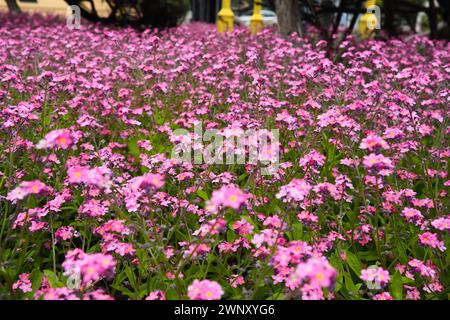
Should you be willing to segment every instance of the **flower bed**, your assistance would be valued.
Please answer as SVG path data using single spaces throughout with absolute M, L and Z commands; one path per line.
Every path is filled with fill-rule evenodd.
M 347 40 L 332 61 L 325 56 L 325 43 L 293 37 L 286 40 L 267 30 L 254 37 L 241 28 L 230 34 L 217 34 L 213 26 L 193 24 L 158 33 L 154 31 L 139 33 L 131 29 L 111 29 L 84 23 L 80 30 L 69 30 L 63 22 L 50 17 L 1 15 L 0 36 L 0 158 L 0 242 L 0 298 L 41 299 L 446 299 L 449 286 L 449 162 L 449 44 L 423 39 L 376 41 Z M 205 161 L 210 141 L 201 138 L 204 131 L 227 138 L 221 149 L 249 156 L 251 144 L 237 145 L 230 142 L 248 129 L 272 140 L 261 154 L 266 161 Z M 174 157 L 173 150 L 179 147 L 201 157 Z M 200 139 L 194 127 L 201 125 Z M 182 128 L 187 135 L 176 135 Z

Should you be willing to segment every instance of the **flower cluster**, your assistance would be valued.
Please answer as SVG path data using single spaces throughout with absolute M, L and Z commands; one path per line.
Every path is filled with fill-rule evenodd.
M 350 34 L 331 52 L 315 30 L 283 38 L 269 28 L 255 35 L 240 27 L 227 34 L 218 34 L 213 25 L 194 23 L 167 30 L 121 28 L 83 22 L 80 29 L 69 30 L 59 17 L 0 13 L 0 299 L 259 299 L 447 299 L 450 282 L 447 269 L 450 238 L 449 149 L 450 54 L 448 43 L 421 37 L 361 40 Z M 231 150 L 237 159 L 227 158 Z
M 19 200 L 23 199 L 29 195 L 40 195 L 52 192 L 52 188 L 47 186 L 46 184 L 38 180 L 32 181 L 24 181 L 17 187 L 13 190 L 9 192 L 6 198 L 13 203 L 15 203 Z
M 221 287 L 217 282 L 209 280 L 194 280 L 192 284 L 188 288 L 188 297 L 192 300 L 219 300 L 222 296 L 224 292 Z
M 79 249 L 75 249 L 68 252 L 62 265 L 64 269 L 65 274 L 69 276 L 78 275 L 84 286 L 88 286 L 102 278 L 109 279 L 113 277 L 115 272 L 116 261 L 114 259 L 111 255 L 95 254 L 87 254 Z
M 212 196 L 207 205 L 208 211 L 215 213 L 221 208 L 228 207 L 237 210 L 249 199 L 249 195 L 243 192 L 237 187 L 231 185 L 227 185 L 220 188 L 220 189 L 213 192 Z
M 390 277 L 389 272 L 380 267 L 373 266 L 368 268 L 361 271 L 361 276 L 360 276 L 362 280 L 366 281 L 367 285 L 370 289 L 375 289 L 373 288 L 379 289 L 384 286 L 390 281 Z

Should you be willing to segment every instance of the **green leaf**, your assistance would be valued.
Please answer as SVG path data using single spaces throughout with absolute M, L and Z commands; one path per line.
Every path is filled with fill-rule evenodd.
M 125 287 L 119 286 L 111 286 L 115 289 L 125 295 L 131 298 L 132 298 L 136 295 L 135 294 Z
M 128 147 L 129 151 L 130 154 L 137 159 L 139 159 L 140 153 L 141 153 L 139 148 L 137 144 L 137 139 L 130 139 L 128 143 Z
M 339 292 L 342 287 L 343 283 L 344 283 L 344 279 L 342 275 L 338 275 L 338 278 L 337 276 L 336 281 L 334 289 L 335 292 Z
M 389 285 L 390 291 L 393 297 L 394 298 L 398 300 L 402 299 L 403 295 L 403 285 L 402 276 L 397 272 L 395 272 L 395 273 L 392 277 Z
M 361 251 L 363 252 L 358 252 L 357 254 L 359 258 L 364 260 L 367 261 L 377 261 L 380 259 L 379 255 L 373 252 L 369 251 Z
M 303 240 L 303 224 L 299 222 L 292 224 L 293 231 L 292 232 L 293 236 L 293 240 Z
M 396 249 L 399 261 L 404 264 L 406 264 L 408 261 L 407 248 L 404 244 L 400 242 L 400 243 L 397 244 Z
M 197 192 L 196 192 L 199 197 L 206 201 L 209 200 L 209 196 L 208 195 L 204 190 L 198 189 Z
M 286 296 L 282 293 L 277 293 L 267 298 L 267 300 L 286 300 Z
M 44 274 L 47 278 L 50 285 L 55 288 L 58 287 L 62 287 L 63 285 L 64 284 L 60 281 L 59 281 L 58 277 L 53 271 L 49 270 L 44 270 Z
M 136 286 L 136 278 L 134 273 L 132 269 L 131 268 L 127 268 L 126 267 L 125 272 L 131 285 L 134 287 Z
M 157 109 L 156 109 L 154 113 L 154 117 L 155 121 L 158 125 L 160 125 L 164 124 L 165 118 L 164 114 L 162 113 L 164 112 L 162 112 Z
M 336 269 L 340 271 L 338 272 L 342 272 L 339 270 L 341 270 L 341 266 L 339 260 L 339 258 L 335 255 L 337 254 L 334 254 L 330 256 L 329 261 L 332 266 Z
M 263 299 L 264 296 L 265 298 L 270 290 L 264 283 L 262 283 L 256 288 L 256 292 L 254 294 L 254 299 L 257 300 Z
M 42 277 L 43 279 L 43 274 L 37 269 L 36 269 L 32 271 L 30 275 L 30 280 L 32 284 L 32 290 L 35 291 L 39 289 L 41 285 Z
M 227 241 L 229 242 L 233 242 L 236 238 L 236 234 L 234 230 L 230 229 L 228 229 L 227 232 Z
M 248 177 L 250 175 L 246 172 L 242 174 L 237 178 L 236 183 L 238 184 Z
M 361 263 L 358 257 L 354 254 L 348 251 L 346 251 L 346 261 L 347 263 L 350 267 L 356 274 L 359 277 L 361 275 L 361 271 L 362 267 Z
M 169 300 L 176 300 L 180 299 L 180 298 L 177 293 L 175 289 L 173 288 L 169 288 L 166 292 L 166 299 Z
M 351 277 L 349 274 L 345 274 L 344 276 L 345 282 L 344 280 L 345 286 L 345 287 L 352 298 L 356 298 L 359 296 L 358 289 L 360 287 L 355 286 Z

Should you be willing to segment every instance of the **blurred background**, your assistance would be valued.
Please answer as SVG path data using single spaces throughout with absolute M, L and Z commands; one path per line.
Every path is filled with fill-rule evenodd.
M 388 36 L 395 36 L 406 33 L 427 35 L 433 39 L 449 39 L 450 0 L 312 0 L 258 0 L 262 5 L 262 12 L 263 22 L 265 26 L 278 28 L 282 34 L 288 34 L 295 31 L 302 34 L 310 27 L 315 29 L 327 40 L 333 39 L 338 34 L 349 34 L 357 31 L 359 22 L 368 11 L 368 6 L 375 5 L 380 8 L 380 22 L 381 30 Z M 221 6 L 222 0 L 0 0 L 0 10 L 65 14 L 69 5 L 79 5 L 82 17 L 90 21 L 106 23 L 133 25 L 137 27 L 148 26 L 161 28 L 170 27 L 193 21 L 215 23 Z M 231 0 L 231 4 L 235 17 L 235 24 L 249 26 L 251 17 L 253 13 L 253 0 Z
M 11 6 L 17 5 L 21 11 L 27 12 L 31 12 L 52 13 L 61 14 L 65 15 L 68 6 L 68 3 L 63 0 L 18 0 L 14 1 L 0 0 L 0 10 L 8 10 L 8 1 Z M 99 13 L 106 15 L 109 9 L 107 2 L 102 0 L 94 0 L 95 4 Z

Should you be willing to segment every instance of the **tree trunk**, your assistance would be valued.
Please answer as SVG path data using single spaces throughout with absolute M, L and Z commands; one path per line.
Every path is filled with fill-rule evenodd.
M 393 37 L 397 35 L 397 27 L 395 23 L 395 17 L 394 13 L 395 8 L 395 4 L 392 3 L 392 1 L 385 1 L 387 2 L 383 2 L 385 15 L 384 24 L 385 28 L 387 31 L 389 36 Z
M 428 13 L 430 32 L 430 39 L 436 39 L 437 29 L 437 16 L 436 9 L 435 5 L 434 0 L 429 0 L 429 8 Z
M 443 19 L 447 24 L 448 27 L 450 27 L 450 2 L 447 0 L 438 0 L 439 5 L 443 10 Z
M 301 36 L 302 34 L 301 21 L 300 12 L 297 0 L 276 0 L 275 3 L 276 11 L 278 20 L 279 30 L 282 35 L 288 35 L 294 32 L 298 32 Z
M 21 12 L 20 8 L 17 3 L 16 0 L 6 0 L 7 5 L 10 12 L 15 12 L 13 13 Z

